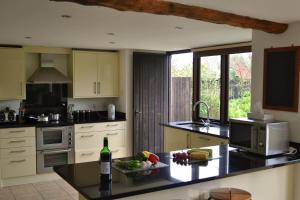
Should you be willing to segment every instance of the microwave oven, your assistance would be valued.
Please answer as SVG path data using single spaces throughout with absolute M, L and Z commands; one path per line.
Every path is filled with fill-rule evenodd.
M 270 121 L 263 121 L 242 118 L 238 119 L 229 119 L 229 126 L 230 136 L 229 140 L 230 146 L 247 151 L 265 156 L 270 156 L 280 154 L 287 153 L 289 148 L 288 122 Z

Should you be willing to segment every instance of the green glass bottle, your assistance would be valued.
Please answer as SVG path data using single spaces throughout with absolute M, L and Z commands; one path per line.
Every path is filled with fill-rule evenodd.
M 101 171 L 101 180 L 102 182 L 106 182 L 111 181 L 112 177 L 111 166 L 112 168 L 112 159 L 111 152 L 108 147 L 108 138 L 106 137 L 104 137 L 103 147 L 100 153 L 100 157 Z

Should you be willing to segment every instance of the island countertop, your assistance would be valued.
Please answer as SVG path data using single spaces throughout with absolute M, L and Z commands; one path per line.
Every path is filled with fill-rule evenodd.
M 224 139 L 229 139 L 229 127 L 227 126 L 214 124 L 212 123 L 210 127 L 200 126 L 189 126 L 188 124 L 194 123 L 191 121 L 181 121 L 179 122 L 170 122 L 161 124 L 163 125 L 163 126 L 172 128 L 179 129 L 192 132 L 206 135 L 211 136 L 218 137 Z
M 178 187 L 198 183 L 206 182 L 212 180 L 249 173 L 297 163 L 300 162 L 300 155 L 288 156 L 280 156 L 269 158 L 259 156 L 243 152 L 240 152 L 235 149 L 231 148 L 227 145 L 208 147 L 213 149 L 213 159 L 207 162 L 201 163 L 196 163 L 189 165 L 184 165 L 178 164 L 172 160 L 172 153 L 162 153 L 158 154 L 162 162 L 169 166 L 145 172 L 137 172 L 124 174 L 113 168 L 113 178 L 111 184 L 105 184 L 106 189 L 103 191 L 103 185 L 100 181 L 100 166 L 99 162 L 91 162 L 87 163 L 63 165 L 54 167 L 55 172 L 58 174 L 72 186 L 85 198 L 89 200 L 114 199 L 126 197 Z

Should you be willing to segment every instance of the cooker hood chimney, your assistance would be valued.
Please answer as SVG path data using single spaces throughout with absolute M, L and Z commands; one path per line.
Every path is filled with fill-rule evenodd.
M 60 84 L 71 83 L 72 81 L 62 73 L 55 68 L 54 63 L 54 55 L 50 54 L 41 54 L 40 59 L 40 66 L 32 75 L 27 81 L 27 83 L 36 84 L 56 84 L 54 83 Z

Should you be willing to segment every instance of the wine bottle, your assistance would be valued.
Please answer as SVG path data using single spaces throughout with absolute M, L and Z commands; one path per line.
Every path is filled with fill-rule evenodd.
M 103 147 L 100 153 L 101 171 L 101 182 L 107 182 L 111 181 L 112 177 L 111 168 L 112 163 L 111 152 L 108 147 L 108 138 L 106 137 L 104 137 Z

